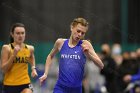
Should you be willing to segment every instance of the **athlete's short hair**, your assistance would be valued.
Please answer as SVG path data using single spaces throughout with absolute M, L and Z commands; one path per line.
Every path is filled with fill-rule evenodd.
M 72 21 L 71 26 L 73 26 L 73 27 L 79 24 L 81 24 L 83 26 L 88 27 L 89 25 L 88 21 L 86 19 L 79 17 L 80 18 L 76 18 Z

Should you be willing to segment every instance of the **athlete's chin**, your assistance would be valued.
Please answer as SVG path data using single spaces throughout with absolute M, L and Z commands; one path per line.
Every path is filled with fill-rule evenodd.
M 77 39 L 79 40 L 75 40 L 75 42 L 79 42 L 81 40 Z
M 25 41 L 18 41 L 17 43 L 21 44 L 22 43 Z
M 78 38 L 75 38 L 75 41 L 80 41 L 82 39 Z

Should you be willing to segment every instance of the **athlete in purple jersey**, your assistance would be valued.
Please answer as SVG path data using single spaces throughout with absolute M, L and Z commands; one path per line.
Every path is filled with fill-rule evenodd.
M 84 72 L 84 68 L 86 60 L 86 58 L 88 58 L 94 62 L 98 67 L 102 69 L 104 65 L 103 64 L 102 62 L 95 52 L 90 42 L 86 40 L 82 40 L 84 37 L 88 29 L 88 22 L 83 18 L 75 18 L 71 24 L 71 35 L 69 39 L 63 39 L 61 38 L 57 40 L 56 41 L 53 48 L 48 56 L 46 60 L 45 71 L 44 75 L 40 77 L 40 84 L 42 84 L 42 83 L 47 77 L 50 66 L 52 62 L 52 59 L 57 52 L 60 52 L 59 72 L 59 74 L 57 82 L 54 89 L 53 93 L 82 93 L 82 81 Z

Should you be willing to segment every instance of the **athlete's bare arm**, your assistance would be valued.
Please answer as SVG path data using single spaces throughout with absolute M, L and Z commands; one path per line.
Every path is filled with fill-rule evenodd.
M 19 46 L 15 46 L 14 51 L 11 55 L 10 52 L 10 46 L 8 45 L 3 45 L 1 52 L 1 63 L 2 61 L 1 67 L 4 73 L 5 73 L 11 69 L 13 62 L 16 57 L 17 53 L 20 49 L 20 47 Z
M 29 60 L 31 67 L 32 70 L 31 75 L 32 77 L 36 77 L 38 75 L 35 68 L 36 68 L 35 65 L 36 65 L 35 62 L 34 49 L 35 48 L 31 45 L 28 45 L 28 47 L 30 51 L 31 55 L 30 56 L 30 60 Z
M 103 69 L 104 65 L 101 60 L 95 52 L 95 51 L 90 42 L 86 40 L 83 40 L 82 47 L 84 52 L 87 57 L 91 60 L 101 69 Z
M 40 78 L 40 84 L 42 84 L 42 83 L 47 77 L 50 66 L 52 62 L 52 60 L 56 53 L 60 51 L 61 48 L 64 41 L 64 39 L 57 39 L 55 43 L 53 48 L 47 57 L 46 62 L 45 68 L 45 72 L 43 76 L 41 77 Z

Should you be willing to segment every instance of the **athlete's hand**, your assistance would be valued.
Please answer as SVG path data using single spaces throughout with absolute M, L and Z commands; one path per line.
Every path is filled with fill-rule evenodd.
M 33 68 L 31 74 L 31 75 L 33 78 L 38 76 L 37 72 L 35 68 Z
M 16 56 L 18 52 L 19 50 L 20 52 L 20 48 L 21 49 L 19 45 L 16 45 L 14 48 L 14 50 L 13 55 Z
M 89 44 L 88 43 L 90 42 L 87 41 L 83 41 L 83 43 L 81 45 L 84 52 L 88 52 L 90 48 L 89 49 Z
M 44 74 L 39 78 L 40 82 L 40 87 L 45 80 L 46 80 L 47 76 L 48 75 Z

